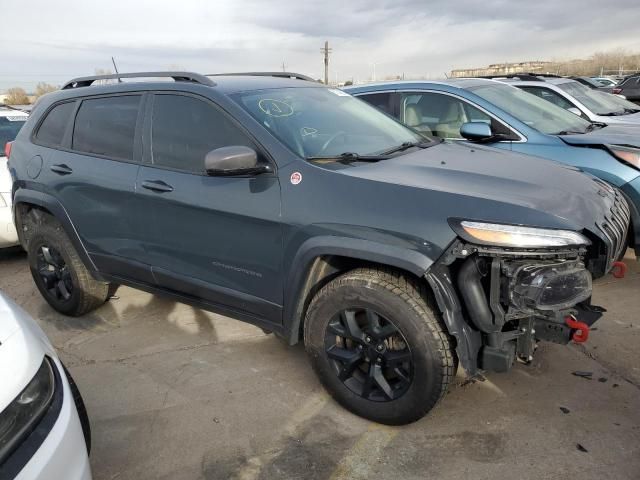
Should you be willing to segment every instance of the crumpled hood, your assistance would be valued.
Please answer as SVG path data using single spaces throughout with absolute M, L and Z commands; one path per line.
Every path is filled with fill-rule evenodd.
M 596 145 L 626 145 L 640 148 L 640 125 L 628 125 L 619 124 L 615 125 L 607 125 L 606 127 L 583 134 L 564 135 L 558 137 L 569 145 L 583 146 Z
M 613 203 L 613 194 L 600 180 L 573 167 L 537 158 L 489 147 L 445 143 L 388 160 L 348 169 L 344 173 L 366 179 L 408 186 L 451 194 L 446 196 L 448 205 L 431 205 L 425 204 L 425 208 L 438 209 L 449 216 L 458 215 L 472 218 L 553 228 L 566 228 L 576 230 L 587 229 L 601 236 L 595 225 L 603 222 Z M 442 195 L 433 199 L 445 199 Z

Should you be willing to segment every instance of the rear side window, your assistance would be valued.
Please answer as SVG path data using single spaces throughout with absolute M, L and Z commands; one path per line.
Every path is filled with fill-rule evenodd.
M 204 173 L 204 159 L 207 153 L 214 149 L 226 146 L 245 146 L 256 149 L 252 141 L 219 110 L 207 103 L 192 97 L 177 95 L 156 95 L 153 104 L 152 137 L 152 156 L 154 165 L 195 173 Z
M 39 128 L 36 135 L 36 140 L 40 143 L 47 146 L 58 147 L 62 145 L 64 134 L 75 108 L 75 102 L 68 102 L 57 105 L 47 114 Z
M 84 100 L 79 109 L 76 117 L 73 135 L 72 148 L 80 152 L 105 156 L 110 158 L 129 161 L 133 160 L 135 131 L 141 95 L 136 95 L 126 96 L 109 97 Z

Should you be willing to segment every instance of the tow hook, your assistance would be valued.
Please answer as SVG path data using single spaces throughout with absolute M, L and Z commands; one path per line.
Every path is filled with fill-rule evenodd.
M 586 323 L 578 321 L 573 315 L 568 315 L 570 316 L 565 317 L 565 322 L 568 327 L 575 330 L 572 334 L 571 339 L 576 343 L 584 343 L 588 340 L 590 328 Z
M 627 270 L 627 266 L 624 262 L 620 261 L 616 261 L 611 265 L 613 265 L 612 270 L 612 275 L 616 278 L 624 278 L 626 274 Z

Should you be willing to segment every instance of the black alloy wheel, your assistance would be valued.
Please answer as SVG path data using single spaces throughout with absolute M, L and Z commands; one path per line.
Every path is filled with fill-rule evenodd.
M 407 341 L 397 327 L 387 319 L 372 309 L 343 309 L 328 322 L 326 330 L 324 346 L 326 354 L 333 364 L 337 376 L 349 390 L 367 400 L 378 402 L 386 402 L 398 399 L 409 389 L 413 376 L 413 357 Z
M 70 300 L 73 292 L 73 286 L 71 274 L 61 254 L 53 247 L 43 245 L 38 248 L 36 262 L 37 270 L 48 293 L 51 297 L 58 301 L 66 301 Z

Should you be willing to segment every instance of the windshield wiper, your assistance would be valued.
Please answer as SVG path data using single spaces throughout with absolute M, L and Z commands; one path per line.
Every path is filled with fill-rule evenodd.
M 603 128 L 607 126 L 607 124 L 600 122 L 593 122 L 589 124 L 585 132 L 583 133 L 587 133 L 592 131 L 596 129 L 596 128 L 599 129 Z
M 587 132 L 585 131 L 576 131 L 568 130 L 564 130 L 553 134 L 556 135 L 564 135 L 583 134 Z
M 305 159 L 309 161 L 330 160 L 346 162 L 375 162 L 386 159 L 390 158 L 389 155 L 384 154 L 378 155 L 360 155 L 356 153 L 352 152 L 345 152 L 338 155 L 320 156 L 313 156 L 305 157 Z
M 604 116 L 616 116 L 625 115 L 630 113 L 632 112 L 628 112 L 627 109 L 623 109 L 622 111 L 607 112 L 601 113 L 603 112 L 596 112 L 597 115 Z
M 418 142 L 405 142 L 397 146 L 383 152 L 381 155 L 390 155 L 394 153 L 400 152 L 414 147 L 421 148 L 426 148 L 433 145 L 437 144 L 439 142 L 423 141 Z

